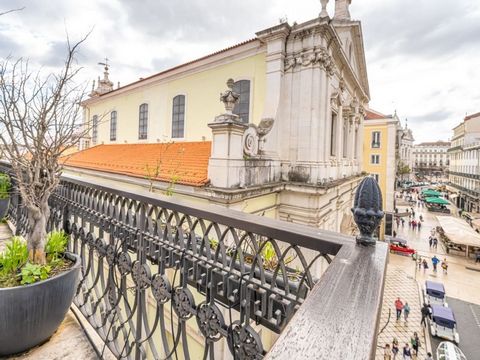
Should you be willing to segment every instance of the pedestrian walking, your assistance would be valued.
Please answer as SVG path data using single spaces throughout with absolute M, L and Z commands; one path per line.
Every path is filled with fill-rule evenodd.
M 412 228 L 413 221 L 411 220 L 409 220 L 409 228 Z
M 400 318 L 402 313 L 402 308 L 403 310 L 404 305 L 400 298 L 399 296 L 395 302 L 396 314 L 396 319 L 398 322 Z
M 428 268 L 428 264 L 426 260 L 427 259 L 423 259 L 422 265 L 423 263 L 424 274 Z
M 420 220 L 417 224 L 418 226 L 418 230 L 420 231 L 421 226 L 421 222 Z
M 401 218 L 402 227 L 404 227 L 405 221 L 405 219 Z
M 412 338 L 411 339 L 411 344 L 414 351 L 416 358 L 418 355 L 418 350 L 421 345 L 420 340 L 418 336 L 417 332 L 414 332 L 414 334 Z
M 393 230 L 393 237 L 396 238 L 397 236 L 397 234 L 395 230 Z
M 433 239 L 433 243 L 432 245 L 435 250 L 437 249 L 438 244 L 438 240 L 435 236 Z
M 395 360 L 399 351 L 398 340 L 395 338 L 393 338 L 392 345 L 392 349 L 393 359 Z
M 443 268 L 443 273 L 446 274 L 447 274 L 448 266 L 447 260 L 445 257 L 443 261 L 441 264 L 442 270 Z
M 426 326 L 426 318 L 429 317 L 430 313 L 430 311 L 428 305 L 425 303 L 424 303 L 422 308 L 421 309 L 421 314 L 422 318 L 421 321 L 421 325 Z
M 420 255 L 418 258 L 418 270 L 420 271 L 422 267 L 422 259 Z
M 409 321 L 408 320 L 408 318 L 410 311 L 411 310 L 409 305 L 408 302 L 405 302 L 405 304 L 403 308 L 404 318 L 405 322 Z
M 403 348 L 403 359 L 406 360 L 411 360 L 412 358 L 412 353 L 408 343 L 407 342 Z
M 429 248 L 432 248 L 433 244 L 433 238 L 431 235 L 429 238 Z
M 476 255 L 476 259 L 475 263 L 480 263 L 480 251 L 478 251 Z
M 391 345 L 387 343 L 384 348 L 384 360 L 391 360 L 392 358 L 392 352 L 390 346 Z
M 436 274 L 437 270 L 437 266 L 440 261 L 436 256 L 437 255 L 434 255 L 431 260 L 432 260 L 433 270 Z
M 433 360 L 433 358 L 432 353 L 428 352 L 427 355 L 428 356 L 424 359 L 427 360 Z

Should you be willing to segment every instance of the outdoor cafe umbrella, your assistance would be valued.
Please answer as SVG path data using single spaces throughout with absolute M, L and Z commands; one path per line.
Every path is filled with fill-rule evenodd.
M 437 197 L 441 196 L 441 193 L 437 191 L 431 189 L 427 189 L 427 190 L 422 191 L 422 195 L 426 197 Z
M 433 204 L 444 205 L 448 205 L 449 203 L 450 202 L 442 198 L 436 197 L 427 197 L 425 200 L 426 203 Z

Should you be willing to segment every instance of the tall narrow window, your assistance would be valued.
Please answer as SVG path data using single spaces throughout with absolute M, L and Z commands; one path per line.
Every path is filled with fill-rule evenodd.
M 185 110 L 185 95 L 178 95 L 173 99 L 172 120 L 172 138 L 184 138 L 184 132 Z
M 372 140 L 371 147 L 374 148 L 379 148 L 380 146 L 380 132 L 376 131 L 375 131 L 373 132 L 372 133 Z
M 343 123 L 343 140 L 342 149 L 343 157 L 346 158 L 347 158 L 348 152 L 348 134 L 349 130 L 348 121 L 346 118 Z
M 98 116 L 96 115 L 94 115 L 92 119 L 92 144 L 95 145 L 97 144 L 98 138 Z
M 241 121 L 245 123 L 249 123 L 249 119 L 250 97 L 250 80 L 242 80 L 235 82 L 232 90 L 240 95 L 239 102 L 234 106 L 233 113 L 237 115 L 241 118 Z
M 117 113 L 116 111 L 112 111 L 111 113 L 110 128 L 110 141 L 116 141 L 117 125 Z
M 147 139 L 148 129 L 148 104 L 141 104 L 139 108 L 139 139 Z
M 336 113 L 332 113 L 331 124 L 331 128 L 330 147 L 330 154 L 331 156 L 335 156 L 336 154 L 336 135 L 337 119 L 337 115 Z

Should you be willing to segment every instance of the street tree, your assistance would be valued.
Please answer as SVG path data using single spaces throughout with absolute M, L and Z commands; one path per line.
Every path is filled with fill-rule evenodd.
M 407 175 L 411 173 L 411 170 L 409 166 L 400 161 L 397 168 L 397 175 L 400 175 L 403 181 L 404 178 L 404 175 Z
M 86 86 L 76 83 L 75 79 L 80 69 L 75 59 L 79 48 L 89 35 L 72 44 L 67 35 L 65 61 L 61 70 L 45 75 L 40 71 L 36 72 L 31 71 L 28 60 L 22 59 L 14 60 L 7 58 L 0 62 L 0 144 L 3 148 L 3 153 L 11 165 L 12 175 L 22 199 L 22 204 L 26 209 L 29 223 L 27 237 L 27 244 L 30 262 L 42 264 L 46 261 L 45 256 L 46 228 L 50 213 L 48 202 L 54 190 L 59 184 L 62 171 L 62 156 L 73 147 L 77 146 L 80 140 L 90 132 L 91 123 L 81 121 L 81 101 L 86 93 Z

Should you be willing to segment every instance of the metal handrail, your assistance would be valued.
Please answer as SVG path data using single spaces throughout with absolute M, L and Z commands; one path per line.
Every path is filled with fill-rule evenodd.
M 204 351 L 214 358 L 216 341 L 222 342 L 232 350 L 234 358 L 299 359 L 374 359 L 385 276 L 387 248 L 383 243 L 368 247 L 356 244 L 352 237 L 297 224 L 270 219 L 212 205 L 200 205 L 143 191 L 125 191 L 102 181 L 87 181 L 78 177 L 63 175 L 61 184 L 52 198 L 49 227 L 64 229 L 71 234 L 70 250 L 82 255 L 83 274 L 74 302 L 115 356 L 128 359 L 161 358 L 178 350 L 188 359 L 190 338 L 198 335 L 189 331 L 188 319 L 195 317 L 205 342 Z M 18 192 L 11 203 L 8 217 L 22 234 L 27 230 L 27 218 Z M 267 353 L 253 324 L 259 324 L 281 336 Z M 275 249 L 278 265 L 269 274 L 261 265 L 264 260 L 261 246 L 268 242 Z M 298 255 L 301 281 L 293 280 L 286 276 L 286 256 L 292 252 Z M 227 253 L 226 237 L 231 237 L 236 245 L 248 238 L 259 241 L 250 255 L 238 245 L 233 253 Z M 333 260 L 317 281 L 312 281 L 316 260 L 332 256 Z M 239 320 L 229 323 L 223 314 L 236 311 Z M 217 236 L 219 241 L 215 250 L 209 245 L 210 236 Z M 150 318 L 148 306 L 154 306 L 155 320 Z M 284 285 L 274 281 L 275 277 L 283 277 Z M 173 347 L 167 338 L 178 338 Z M 246 256 L 252 256 L 253 263 L 246 263 Z M 205 301 L 197 305 L 194 300 L 200 297 Z M 8 169 L 4 163 L 0 168 Z

